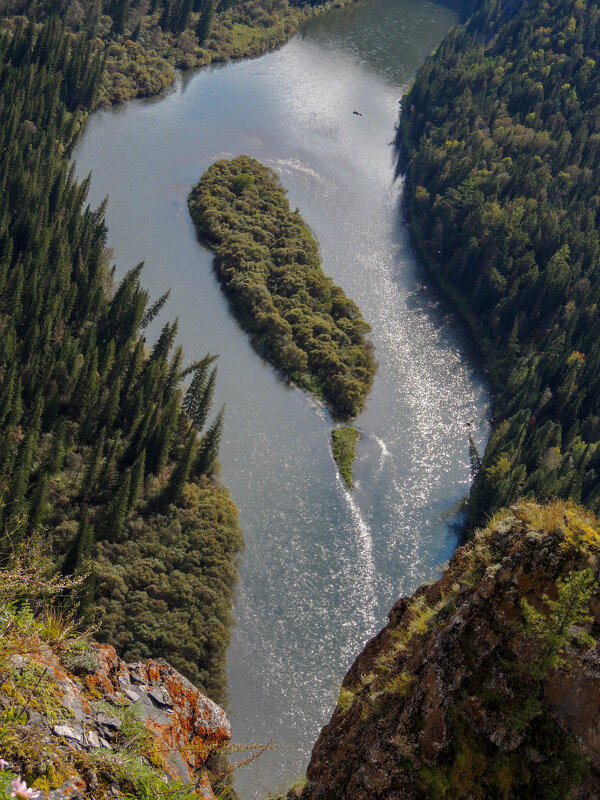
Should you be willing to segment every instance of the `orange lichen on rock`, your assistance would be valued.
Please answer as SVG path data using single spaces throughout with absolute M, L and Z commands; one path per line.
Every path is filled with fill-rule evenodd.
M 89 769 L 79 769 L 89 755 L 118 753 L 122 743 L 122 715 L 128 708 L 133 710 L 133 716 L 151 733 L 153 757 L 166 775 L 182 784 L 196 786 L 195 793 L 204 800 L 213 800 L 214 796 L 207 776 L 203 769 L 206 759 L 231 739 L 231 727 L 225 712 L 164 660 L 151 660 L 144 664 L 123 662 L 110 645 L 89 644 L 88 656 L 95 669 L 80 677 L 69 671 L 68 659 L 42 643 L 30 655 L 13 657 L 11 667 L 17 675 L 34 666 L 51 682 L 55 706 L 60 709 L 59 719 L 45 719 L 43 714 L 31 712 L 20 733 L 25 740 L 33 741 L 38 729 L 45 731 L 39 744 L 55 755 L 63 767 L 60 786 L 49 787 L 48 800 L 77 800 L 84 797 L 100 797 L 95 772 Z M 113 785 L 111 797 L 119 797 Z M 15 757 L 15 768 L 22 770 Z

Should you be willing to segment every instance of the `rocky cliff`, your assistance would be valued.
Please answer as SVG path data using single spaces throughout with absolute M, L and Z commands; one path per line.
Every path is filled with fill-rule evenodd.
M 139 663 L 124 663 L 110 646 L 78 642 L 75 647 L 53 647 L 37 635 L 28 644 L 26 653 L 7 653 L 5 659 L 0 658 L 0 741 L 5 770 L 0 769 L 0 797 L 9 796 L 12 781 L 18 774 L 50 800 L 68 800 L 116 798 L 215 798 L 204 767 L 207 758 L 230 740 L 231 728 L 225 712 L 162 659 Z M 1 619 L 4 634 L 11 627 L 13 643 L 23 620 L 10 614 Z
M 600 798 L 600 648 L 594 639 L 600 632 L 599 554 L 600 536 L 597 522 L 575 506 L 556 503 L 546 507 L 525 503 L 495 517 L 472 541 L 457 550 L 439 582 L 420 588 L 413 597 L 401 599 L 391 610 L 387 627 L 369 643 L 346 675 L 335 712 L 314 746 L 305 788 L 288 794 L 306 800 L 419 800 L 427 798 L 484 799 Z

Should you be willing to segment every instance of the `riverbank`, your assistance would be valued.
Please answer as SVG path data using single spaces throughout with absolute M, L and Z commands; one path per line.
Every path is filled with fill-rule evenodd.
M 561 31 L 576 21 L 567 5 L 549 14 L 538 2 L 519 7 L 474 14 L 463 28 L 454 31 L 422 68 L 404 100 L 399 136 L 409 155 L 407 190 L 409 217 L 421 253 L 437 281 L 475 333 L 497 393 L 494 430 L 471 494 L 474 523 L 521 496 L 545 499 L 555 496 L 580 502 L 597 512 L 600 508 L 600 483 L 596 469 L 600 451 L 599 398 L 600 360 L 594 331 L 598 318 L 597 300 L 600 289 L 594 258 L 600 247 L 600 229 L 588 213 L 589 194 L 600 179 L 600 161 L 589 126 L 596 109 L 590 89 L 598 75 L 599 37 L 585 37 L 590 9 L 576 8 L 582 19 L 566 41 Z M 516 53 L 510 37 L 517 27 L 530 32 L 544 24 L 544 55 L 527 79 L 537 88 L 529 97 L 522 74 L 515 66 Z M 554 65 L 570 59 L 573 80 L 563 86 L 565 103 L 554 94 L 558 79 Z M 518 51 L 535 52 L 538 44 L 535 34 L 527 34 Z
M 214 14 L 207 40 L 201 43 L 196 32 L 200 15 L 192 14 L 186 28 L 179 33 L 163 31 L 160 24 L 162 15 L 158 13 L 141 18 L 140 27 L 135 40 L 125 35 L 105 45 L 107 77 L 98 100 L 98 106 L 105 107 L 139 97 L 150 97 L 161 93 L 173 83 L 178 70 L 184 71 L 217 63 L 257 56 L 282 45 L 296 33 L 303 22 L 315 15 L 334 8 L 339 8 L 357 0 L 332 0 L 319 5 L 293 6 L 286 0 L 276 3 L 265 0 L 247 0 Z
M 303 22 L 324 12 L 350 4 L 357 0 L 330 0 L 316 5 L 304 4 L 295 5 L 286 0 L 246 0 L 214 10 L 215 3 L 183 3 L 177 20 L 176 3 L 167 2 L 164 6 L 154 1 L 145 14 L 141 5 L 128 11 L 118 2 L 114 3 L 112 12 L 99 15 L 96 7 L 88 0 L 81 0 L 82 18 L 71 8 L 63 16 L 65 28 L 73 34 L 89 37 L 92 51 L 100 55 L 104 63 L 104 74 L 93 106 L 104 108 L 136 98 L 146 98 L 158 95 L 172 85 L 178 72 L 232 60 L 258 56 L 285 43 L 296 33 Z M 2 20 L 2 28 L 15 31 L 22 22 L 24 17 L 9 12 Z M 43 19 L 45 13 L 41 9 L 39 18 Z
M 229 641 L 238 554 L 243 546 L 236 507 L 219 479 L 217 453 L 222 414 L 211 414 L 215 375 L 198 387 L 202 359 L 184 369 L 182 348 L 176 347 L 177 321 L 164 323 L 147 345 L 146 328 L 159 314 L 168 295 L 152 300 L 139 281 L 143 261 L 113 282 L 103 204 L 93 210 L 87 202 L 88 178 L 78 184 L 67 162 L 97 89 L 102 63 L 90 44 L 72 38 L 53 20 L 38 26 L 22 21 L 13 36 L 0 36 L 0 55 L 4 77 L 0 93 L 1 172 L 4 182 L 0 203 L 5 226 L 2 238 L 0 315 L 4 321 L 0 339 L 1 406 L 0 425 L 0 515 L 3 531 L 2 560 L 14 549 L 28 549 L 38 540 L 52 557 L 55 571 L 81 580 L 73 600 L 79 619 L 93 623 L 96 635 L 133 660 L 163 656 L 217 699 L 226 698 L 225 654 Z M 198 393 L 191 396 L 180 381 L 191 371 Z

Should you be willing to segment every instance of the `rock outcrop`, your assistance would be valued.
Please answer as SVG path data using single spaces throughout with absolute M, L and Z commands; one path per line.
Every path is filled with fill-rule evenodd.
M 81 643 L 76 651 L 65 650 L 63 654 L 41 641 L 29 655 L 11 655 L 0 681 L 0 703 L 6 708 L 14 708 L 21 702 L 23 718 L 4 745 L 8 748 L 0 755 L 9 760 L 12 771 L 24 775 L 51 800 L 75 800 L 92 797 L 97 800 L 135 795 L 140 785 L 174 783 L 186 796 L 214 800 L 212 788 L 203 767 L 207 759 L 231 739 L 231 727 L 225 712 L 162 659 L 139 663 L 123 663 L 111 646 Z
M 367 645 L 345 677 L 335 713 L 314 746 L 305 788 L 287 795 L 304 800 L 421 800 L 432 798 L 480 800 L 600 799 L 600 648 L 594 639 L 600 632 L 600 537 L 597 522 L 576 507 L 557 503 L 544 507 L 526 503 L 495 517 L 470 543 L 458 549 L 440 580 L 397 602 L 389 614 L 389 625 Z

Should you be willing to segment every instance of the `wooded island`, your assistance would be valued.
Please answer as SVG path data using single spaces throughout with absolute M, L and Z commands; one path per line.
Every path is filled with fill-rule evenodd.
M 198 231 L 209 243 L 216 253 L 216 267 L 243 325 L 252 332 L 254 345 L 299 385 L 323 398 L 338 417 L 353 418 L 363 408 L 376 368 L 372 345 L 366 336 L 370 329 L 355 303 L 322 272 L 316 241 L 298 212 L 291 211 L 284 189 L 273 171 L 249 156 L 243 155 L 231 160 L 219 160 L 208 169 L 188 197 L 189 209 Z

